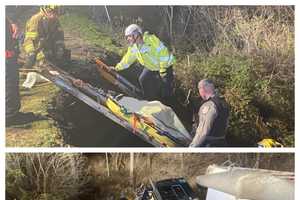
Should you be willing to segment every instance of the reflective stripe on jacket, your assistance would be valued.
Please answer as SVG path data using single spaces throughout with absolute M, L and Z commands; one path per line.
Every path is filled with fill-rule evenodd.
M 45 18 L 44 14 L 41 11 L 33 16 L 27 21 L 25 31 L 25 35 L 24 42 L 23 46 L 26 53 L 27 54 L 38 53 L 36 52 L 38 49 L 40 44 L 39 43 L 39 32 L 41 28 L 41 22 L 43 18 Z
M 116 65 L 116 70 L 122 70 L 127 68 L 137 60 L 138 60 L 140 64 L 144 66 L 148 69 L 152 71 L 158 71 L 162 74 L 166 73 L 167 68 L 175 63 L 175 57 L 170 53 L 169 52 L 166 46 L 154 35 L 150 34 L 146 31 L 143 36 L 143 38 L 144 44 L 140 45 L 134 44 L 132 46 L 128 47 L 127 53 L 123 56 L 122 60 Z

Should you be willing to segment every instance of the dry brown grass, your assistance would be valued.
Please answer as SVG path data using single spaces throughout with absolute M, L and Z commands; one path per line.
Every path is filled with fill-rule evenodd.
M 78 196 L 85 191 L 84 187 L 90 180 L 86 168 L 86 158 L 80 154 L 46 153 L 17 153 L 15 154 L 9 153 L 6 158 L 6 189 L 7 193 L 17 199 L 67 199 Z
M 132 167 L 134 176 L 130 176 L 130 153 L 85 154 L 37 153 L 8 153 L 6 159 L 6 192 L 8 199 L 20 199 L 24 200 L 41 199 L 55 200 L 62 199 L 70 199 L 74 200 L 81 199 L 119 199 L 121 194 L 133 199 L 135 189 L 141 184 L 149 184 L 149 179 L 156 181 L 164 179 L 182 177 L 186 178 L 193 188 L 196 189 L 196 177 L 205 173 L 207 167 L 212 164 L 222 164 L 228 160 L 238 166 L 254 168 L 260 168 L 287 171 L 294 171 L 294 155 L 284 153 L 280 154 L 234 153 L 229 154 L 219 153 L 133 153 L 134 161 Z

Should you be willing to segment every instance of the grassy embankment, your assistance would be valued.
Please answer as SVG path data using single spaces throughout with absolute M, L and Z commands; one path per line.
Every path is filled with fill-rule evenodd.
M 28 91 L 23 90 L 21 85 L 23 82 L 25 77 L 21 76 L 20 82 L 21 108 L 20 112 L 31 112 L 44 118 L 43 120 L 39 120 L 28 123 L 27 124 L 11 126 L 6 128 L 6 146 L 13 147 L 43 147 L 62 146 L 62 141 L 60 135 L 60 130 L 54 120 L 48 117 L 48 109 L 51 108 L 51 102 L 53 98 L 57 95 L 60 89 L 55 86 L 51 83 L 46 83 L 38 84 Z
M 48 117 L 48 109 L 51 109 L 53 99 L 58 95 L 61 90 L 52 83 L 46 83 L 38 84 L 28 91 L 24 91 L 21 85 L 24 81 L 25 76 L 21 76 L 20 82 L 21 98 L 21 112 L 32 112 L 45 118 L 44 120 L 39 120 L 26 124 L 7 127 L 6 132 L 6 145 L 10 147 L 47 147 L 62 146 L 63 144 L 61 133 L 62 131 L 54 120 Z M 111 51 L 121 54 L 121 49 L 114 46 L 112 41 L 108 34 L 102 33 L 98 27 L 90 20 L 83 16 L 72 14 L 61 16 L 61 23 L 64 30 L 76 40 L 76 37 L 78 37 L 90 46 L 100 47 L 107 51 Z
M 224 97 L 229 104 L 231 111 L 228 130 L 229 142 L 235 145 L 253 145 L 263 138 L 275 138 L 285 146 L 294 146 L 294 61 L 295 57 L 294 52 L 295 47 L 294 44 L 295 37 L 294 33 L 293 12 L 288 12 L 283 8 L 276 13 L 274 8 L 269 8 L 269 14 L 267 15 L 256 13 L 252 18 L 249 14 L 247 18 L 244 13 L 247 8 L 237 8 L 232 8 L 235 12 L 230 13 L 227 18 L 214 17 L 223 23 L 211 22 L 211 26 L 216 27 L 212 32 L 214 45 L 210 45 L 210 51 L 201 52 L 196 50 L 191 53 L 185 52 L 182 45 L 177 46 L 177 51 L 181 52 L 175 69 L 177 77 L 180 83 L 180 87 L 187 91 L 190 87 L 196 95 L 197 91 L 196 86 L 198 81 L 204 78 L 210 79 L 214 81 L 219 91 Z M 189 39 L 194 43 L 190 43 L 188 47 L 201 48 L 206 45 L 195 42 L 200 39 L 197 34 Z M 206 33 L 209 33 L 209 26 L 205 26 L 197 27 L 195 24 L 195 33 L 202 30 Z M 230 8 L 221 8 L 226 12 Z M 213 14 L 207 12 L 208 17 Z
M 114 34 L 112 32 L 111 28 L 108 26 L 96 24 L 90 19 L 86 18 L 88 17 L 83 14 L 77 13 L 76 14 L 72 13 L 68 13 L 60 18 L 61 23 L 64 28 L 65 31 L 83 40 L 89 46 L 93 47 L 100 48 L 107 52 L 112 52 L 119 55 L 122 55 L 126 49 L 122 48 L 116 46 L 115 43 L 112 38 Z

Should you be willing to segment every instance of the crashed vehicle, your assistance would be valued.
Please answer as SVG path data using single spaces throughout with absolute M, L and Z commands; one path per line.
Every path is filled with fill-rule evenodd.
M 198 176 L 196 181 L 201 195 L 197 196 L 190 186 L 188 182 L 183 178 L 166 179 L 155 182 L 150 181 L 150 186 L 146 187 L 142 187 L 142 189 L 137 192 L 136 200 L 213 200 L 272 200 L 294 200 L 294 172 L 289 172 L 279 171 L 260 169 L 246 168 L 231 166 L 226 166 L 210 165 L 207 169 L 207 171 L 205 175 Z
M 192 189 L 188 182 L 183 178 L 175 178 L 173 179 L 167 179 L 154 182 L 150 179 L 150 186 L 145 186 L 147 187 L 141 186 L 137 191 L 135 200 L 194 200 L 198 199 Z
M 206 187 L 207 189 L 206 200 L 235 200 L 239 199 L 248 200 L 294 200 L 294 173 L 292 172 L 278 171 L 262 169 L 252 168 L 245 168 L 233 166 L 226 166 L 210 165 L 207 169 L 206 175 L 198 176 L 197 179 L 197 184 L 202 187 Z

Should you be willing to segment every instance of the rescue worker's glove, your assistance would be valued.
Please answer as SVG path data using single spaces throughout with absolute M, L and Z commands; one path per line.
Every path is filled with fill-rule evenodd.
M 166 71 L 164 72 L 160 72 L 160 76 L 162 80 L 163 79 L 166 77 L 167 73 Z
M 25 68 L 29 68 L 33 67 L 34 63 L 35 65 L 36 60 L 36 56 L 33 52 L 32 54 L 29 54 L 26 59 L 25 62 L 24 66 Z
M 115 67 L 113 66 L 108 66 L 108 70 L 111 71 L 117 71 Z
M 39 66 L 52 66 L 53 65 L 49 60 L 45 59 L 44 59 L 39 62 Z
M 39 46 L 38 50 L 46 49 L 44 48 L 47 46 L 46 39 L 44 38 L 40 38 L 39 42 Z
M 81 88 L 84 86 L 84 82 L 80 79 L 75 79 L 74 81 L 73 79 L 73 84 L 78 87 Z

